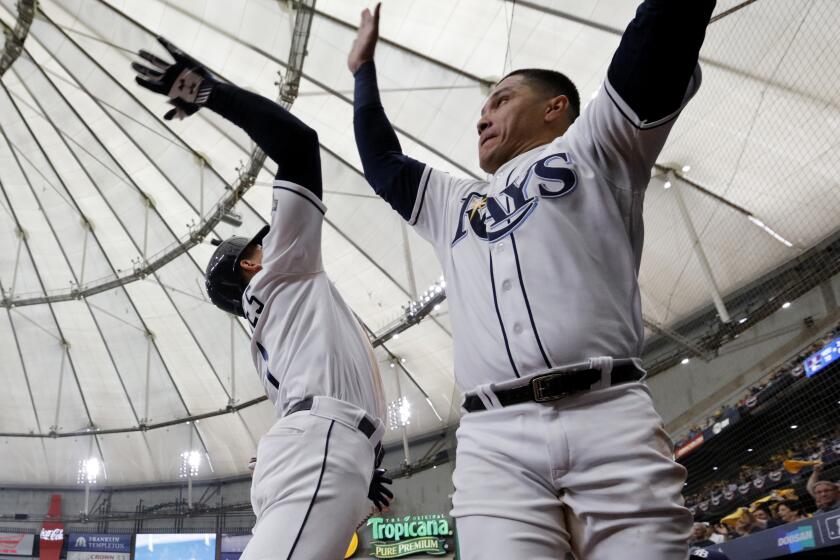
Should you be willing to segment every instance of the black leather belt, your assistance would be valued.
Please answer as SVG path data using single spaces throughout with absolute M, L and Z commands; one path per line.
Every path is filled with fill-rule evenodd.
M 550 373 L 536 376 L 530 379 L 528 384 L 516 388 L 494 391 L 502 406 L 509 406 L 526 402 L 549 402 L 590 390 L 593 386 L 601 381 L 602 372 L 598 369 L 587 369 L 583 370 Z M 626 383 L 638 381 L 644 377 L 644 372 L 631 364 L 613 366 L 611 373 L 611 386 Z M 474 394 L 466 396 L 463 407 L 468 412 L 487 410 L 480 397 Z
M 372 438 L 376 430 L 376 426 L 367 416 L 363 416 L 356 428 L 368 438 Z M 313 405 L 313 398 L 306 398 L 291 407 L 286 414 L 286 416 L 303 411 L 311 410 Z M 375 468 L 378 468 L 384 455 L 384 450 L 380 442 L 375 445 Z

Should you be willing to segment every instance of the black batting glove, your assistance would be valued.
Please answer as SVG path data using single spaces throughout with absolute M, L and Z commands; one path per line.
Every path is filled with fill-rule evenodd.
M 390 485 L 393 481 L 389 478 L 385 476 L 386 469 L 377 468 L 373 470 L 373 475 L 369 489 L 368 497 L 379 511 L 381 511 L 389 506 L 394 495 L 385 485 Z
M 211 93 L 216 82 L 210 71 L 196 60 L 162 37 L 158 37 L 158 41 L 169 53 L 176 62 L 170 63 L 145 50 L 139 51 L 139 55 L 149 66 L 134 62 L 131 67 L 137 74 L 135 79 L 138 84 L 154 92 L 167 96 L 174 107 L 163 116 L 167 121 L 176 118 L 182 119 L 195 113 L 205 104 Z

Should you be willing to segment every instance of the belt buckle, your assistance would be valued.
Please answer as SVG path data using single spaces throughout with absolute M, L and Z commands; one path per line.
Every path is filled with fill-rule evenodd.
M 563 393 L 547 396 L 545 394 L 547 388 L 543 386 L 542 381 L 551 379 L 562 376 L 562 374 L 556 373 L 551 373 L 533 377 L 530 381 L 531 388 L 533 396 L 535 402 L 540 403 L 554 401 L 562 398 L 567 395 Z

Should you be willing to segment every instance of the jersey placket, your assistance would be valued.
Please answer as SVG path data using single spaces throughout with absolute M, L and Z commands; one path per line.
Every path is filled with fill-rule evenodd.
M 529 314 L 528 306 L 519 279 L 520 274 L 511 235 L 489 245 L 491 267 L 490 271 L 498 317 L 514 372 L 517 377 L 527 375 L 546 367 Z
M 521 244 L 518 250 L 515 235 L 525 240 L 522 229 L 518 229 L 509 235 L 489 245 L 490 249 L 492 282 L 494 286 L 494 296 L 500 324 L 505 330 L 505 341 L 509 357 L 517 377 L 525 376 L 543 369 L 548 369 L 550 365 L 534 327 L 534 320 L 522 280 L 528 275 L 521 269 L 522 263 L 517 253 L 522 251 Z M 499 193 L 514 181 L 528 181 L 527 176 L 523 177 L 531 165 L 533 157 L 529 157 L 511 169 L 503 183 L 492 184 L 492 192 Z M 511 212 L 510 199 L 505 199 L 504 206 L 507 211 Z

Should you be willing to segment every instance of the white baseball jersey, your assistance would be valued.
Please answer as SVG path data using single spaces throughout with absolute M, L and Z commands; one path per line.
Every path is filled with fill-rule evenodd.
M 355 405 L 379 419 L 384 414 L 384 399 L 377 363 L 368 339 L 357 319 L 322 269 L 321 235 L 325 206 L 310 190 L 291 182 L 275 180 L 274 184 L 271 229 L 262 242 L 263 259 L 261 271 L 254 276 L 243 294 L 242 302 L 246 318 L 252 330 L 251 351 L 267 395 L 281 417 L 292 405 L 308 397 L 321 396 L 332 397 Z
M 595 98 L 561 138 L 520 155 L 500 167 L 488 181 L 458 179 L 427 166 L 420 181 L 409 222 L 433 245 L 444 270 L 453 331 L 455 374 L 462 391 L 484 383 L 499 382 L 599 356 L 623 358 L 640 356 L 643 342 L 643 327 L 637 278 L 643 243 L 642 203 L 652 168 L 679 111 L 656 122 L 642 122 L 606 81 Z M 698 65 L 684 98 L 683 107 L 698 89 L 701 77 Z

